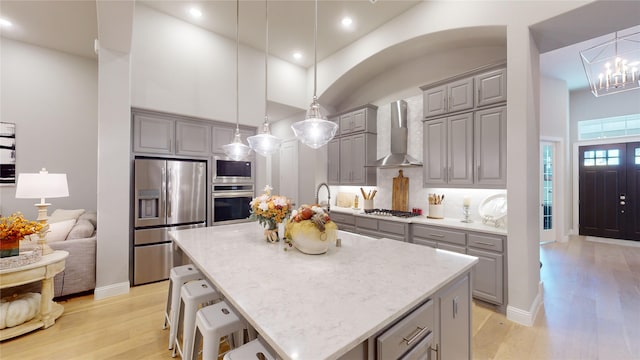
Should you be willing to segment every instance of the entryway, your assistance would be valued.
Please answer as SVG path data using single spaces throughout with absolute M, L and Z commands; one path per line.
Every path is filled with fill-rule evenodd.
M 640 142 L 579 146 L 579 234 L 581 235 L 640 241 Z

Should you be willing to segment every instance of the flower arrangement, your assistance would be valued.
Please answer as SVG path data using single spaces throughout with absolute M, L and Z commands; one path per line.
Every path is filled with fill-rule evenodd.
M 16 256 L 19 252 L 19 241 L 29 235 L 46 231 L 45 227 L 40 223 L 36 221 L 30 221 L 25 219 L 21 212 L 16 212 L 7 217 L 0 217 L 0 251 L 1 257 Z
M 289 247 L 294 246 L 303 253 L 312 254 L 320 254 L 326 252 L 331 241 L 335 241 L 337 226 L 334 222 L 332 222 L 329 216 L 322 207 L 315 205 L 303 205 L 298 209 L 293 211 L 291 217 L 286 226 L 285 233 L 285 237 Z
M 291 214 L 291 201 L 284 196 L 271 195 L 272 187 L 268 185 L 264 188 L 264 193 L 261 195 L 255 198 L 250 202 L 251 212 L 250 219 L 254 220 L 258 220 L 260 224 L 266 228 L 265 235 L 268 241 L 274 242 L 279 240 L 277 232 L 277 224 L 281 223 Z

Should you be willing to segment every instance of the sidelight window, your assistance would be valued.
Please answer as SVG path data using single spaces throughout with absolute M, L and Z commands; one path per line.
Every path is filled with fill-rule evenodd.
M 615 166 L 620 165 L 620 153 L 619 149 L 612 149 L 608 150 L 590 150 L 584 152 L 584 166 Z
M 635 163 L 636 165 L 640 165 L 640 148 L 635 148 L 635 155 L 634 160 L 635 158 Z

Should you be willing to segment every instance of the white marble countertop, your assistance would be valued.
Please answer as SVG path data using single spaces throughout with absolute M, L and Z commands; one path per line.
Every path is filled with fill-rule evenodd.
M 229 303 L 237 309 L 278 353 L 283 359 L 336 359 L 377 332 L 390 324 L 397 318 L 426 299 L 456 277 L 470 270 L 477 261 L 475 257 L 387 239 L 377 239 L 341 231 L 342 247 L 331 245 L 327 253 L 322 255 L 305 255 L 292 248 L 285 252 L 283 242 L 272 244 L 264 241 L 263 228 L 256 222 L 182 230 L 169 232 L 176 243 L 224 295 Z
M 334 206 L 331 207 L 331 212 L 335 212 L 351 214 L 364 217 L 407 223 L 412 223 L 439 226 L 470 231 L 474 231 L 500 235 L 507 235 L 507 229 L 490 225 L 486 225 L 479 221 L 475 221 L 471 223 L 464 223 L 459 219 L 451 218 L 437 219 L 427 218 L 425 215 L 407 218 L 391 216 L 365 214 L 363 209 L 356 209 Z

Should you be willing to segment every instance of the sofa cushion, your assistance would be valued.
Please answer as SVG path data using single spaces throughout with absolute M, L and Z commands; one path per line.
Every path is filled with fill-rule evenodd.
M 62 241 L 66 239 L 73 226 L 75 225 L 76 221 L 75 219 L 71 219 L 67 220 L 49 223 L 49 230 L 46 234 L 46 241 L 51 242 Z
M 94 227 L 94 228 L 97 227 L 97 213 L 93 211 L 87 211 L 78 217 L 78 220 L 84 219 L 90 221 Z
M 94 232 L 94 226 L 88 219 L 79 218 L 75 225 L 71 229 L 66 238 L 67 240 L 74 239 L 89 238 Z
M 53 223 L 65 220 L 73 219 L 74 221 L 78 219 L 80 215 L 81 215 L 86 211 L 83 209 L 68 210 L 62 209 L 57 209 L 49 216 L 48 221 L 49 223 Z

